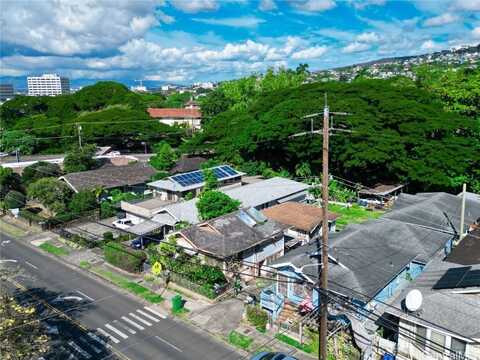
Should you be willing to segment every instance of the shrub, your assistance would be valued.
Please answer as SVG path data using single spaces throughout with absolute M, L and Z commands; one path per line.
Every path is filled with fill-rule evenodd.
M 122 269 L 131 272 L 141 272 L 143 268 L 143 264 L 146 260 L 146 256 L 144 252 L 128 248 L 121 244 L 116 242 L 108 242 L 104 247 L 105 260 L 109 263 Z
M 255 306 L 247 306 L 246 310 L 247 318 L 247 319 L 251 325 L 255 326 L 257 330 L 261 332 L 265 332 L 266 330 L 266 325 L 268 321 L 268 316 L 267 312 Z
M 203 192 L 199 200 L 196 204 L 199 213 L 202 220 L 206 220 L 210 219 L 227 214 L 234 211 L 238 209 L 241 203 L 237 200 L 231 198 L 227 195 L 219 191 L 211 190 Z
M 114 237 L 112 232 L 108 231 L 103 233 L 103 240 L 107 242 L 110 242 L 114 240 Z
M 6 209 L 12 209 L 21 208 L 25 206 L 26 199 L 25 195 L 17 191 L 13 190 L 10 190 L 6 195 L 4 201 L 4 205 Z
M 171 299 L 172 307 L 172 311 L 173 313 L 177 313 L 181 311 L 183 309 L 184 303 L 184 302 L 181 295 L 177 294 Z
M 81 215 L 88 212 L 92 212 L 97 207 L 97 203 L 96 198 L 94 193 L 89 191 L 81 191 L 75 194 L 74 194 L 68 206 L 71 212 L 77 215 Z

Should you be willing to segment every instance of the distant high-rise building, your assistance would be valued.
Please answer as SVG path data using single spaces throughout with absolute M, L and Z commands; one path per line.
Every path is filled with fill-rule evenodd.
M 14 96 L 14 89 L 12 84 L 0 84 L 0 101 L 2 101 L 2 102 L 13 98 Z
M 28 96 L 53 96 L 66 94 L 70 94 L 70 84 L 68 78 L 62 77 L 56 74 L 44 74 L 40 76 L 33 76 L 27 78 L 28 88 Z

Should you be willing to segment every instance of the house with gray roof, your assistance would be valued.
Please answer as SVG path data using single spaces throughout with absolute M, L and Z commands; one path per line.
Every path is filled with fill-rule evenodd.
M 267 218 L 256 209 L 249 207 L 217 218 L 202 222 L 172 234 L 179 245 L 186 249 L 186 253 L 193 256 L 197 255 L 210 264 L 214 264 L 225 270 L 234 262 L 240 264 L 238 271 L 246 281 L 253 276 L 262 274 L 263 267 L 275 259 L 283 255 L 284 247 L 283 231 L 286 226 Z M 232 272 L 226 271 L 224 275 L 232 277 Z
M 414 195 L 401 194 L 391 210 L 378 219 L 359 224 L 351 225 L 342 231 L 329 236 L 329 289 L 369 309 L 375 309 L 381 304 L 389 301 L 402 289 L 406 287 L 421 274 L 432 259 L 439 256 L 443 258 L 450 253 L 458 236 L 459 216 L 457 212 L 461 204 L 461 199 L 453 195 L 442 193 L 431 193 Z M 282 312 L 292 307 L 312 309 L 318 305 L 318 294 L 316 288 L 321 270 L 321 245 L 316 241 L 295 249 L 273 262 L 270 266 L 277 270 L 279 278 L 298 278 L 301 285 L 295 282 L 277 282 L 263 290 L 261 296 L 261 306 L 270 313 L 272 318 L 280 322 L 286 320 Z M 466 201 L 466 229 L 480 217 L 480 203 Z
M 131 191 L 140 193 L 144 192 L 146 182 L 157 172 L 151 166 L 146 163 L 133 161 L 130 160 L 130 163 L 118 166 L 109 164 L 93 170 L 79 172 L 69 173 L 58 178 L 63 181 L 75 192 L 93 189 L 99 187 L 106 189 L 120 189 L 123 191 Z
M 426 266 L 423 272 L 405 288 L 401 289 L 392 302 L 393 307 L 385 307 L 385 317 L 397 324 L 399 328 L 406 329 L 421 341 L 414 341 L 403 331 L 391 340 L 396 350 L 396 355 L 421 360 L 432 359 L 458 359 L 469 360 L 480 359 L 480 262 L 469 266 L 453 263 L 438 256 Z M 414 290 L 421 293 L 421 304 L 419 309 L 413 313 L 405 306 L 406 296 Z
M 302 202 L 306 200 L 308 190 L 310 185 L 285 178 L 277 177 L 269 179 L 238 187 L 227 189 L 218 189 L 232 198 L 240 201 L 243 207 L 253 207 L 259 210 L 290 201 Z M 196 204 L 198 199 L 195 198 L 191 200 L 178 202 L 162 206 L 156 208 L 150 219 L 156 222 L 161 226 L 165 225 L 171 228 L 175 224 L 181 222 L 186 222 L 194 225 L 200 221 Z M 139 202 L 127 204 L 122 202 L 121 207 L 127 213 L 127 217 L 132 217 L 136 221 L 140 219 L 146 220 L 145 214 L 152 213 L 151 207 L 143 209 L 142 202 Z M 161 203 L 161 199 L 156 203 Z

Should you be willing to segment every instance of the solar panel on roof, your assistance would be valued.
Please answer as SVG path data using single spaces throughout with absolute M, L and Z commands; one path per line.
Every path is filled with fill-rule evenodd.
M 445 273 L 437 282 L 433 287 L 433 289 L 450 289 L 459 287 L 460 283 L 472 267 L 461 267 L 459 268 L 448 269 Z
M 201 183 L 204 181 L 203 172 L 202 170 L 192 172 L 183 174 L 175 175 L 169 178 L 183 186 L 188 186 Z M 227 165 L 216 167 L 212 169 L 215 176 L 218 180 L 221 180 L 228 177 L 238 175 L 238 172 L 233 169 Z
M 458 287 L 460 287 L 464 288 L 469 287 L 480 286 L 480 270 L 471 270 L 464 276 L 458 285 Z
M 238 174 L 238 172 L 233 169 L 229 166 L 226 165 L 221 167 L 223 171 L 227 173 L 228 175 L 233 176 Z

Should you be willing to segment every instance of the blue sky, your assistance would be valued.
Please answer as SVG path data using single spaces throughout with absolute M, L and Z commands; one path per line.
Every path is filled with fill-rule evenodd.
M 376 0 L 119 0 L 41 0 L 0 0 L 3 4 L 0 19 L 0 76 L 21 81 L 28 75 L 46 72 L 55 72 L 70 77 L 75 85 L 105 79 L 129 82 L 137 78 L 154 82 L 190 83 L 198 81 L 216 81 L 240 77 L 255 72 L 263 72 L 269 67 L 295 67 L 300 63 L 308 63 L 312 71 L 388 57 L 425 53 L 465 44 L 476 44 L 480 42 L 480 0 L 409 0 L 398 1 Z

